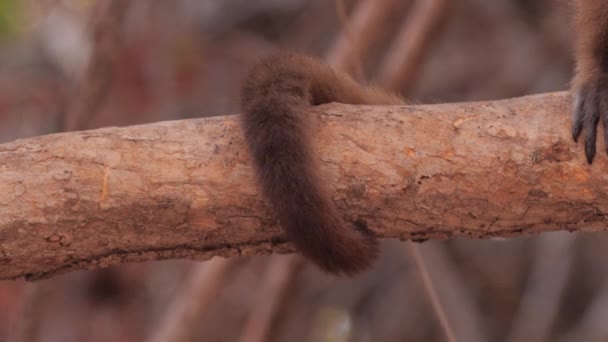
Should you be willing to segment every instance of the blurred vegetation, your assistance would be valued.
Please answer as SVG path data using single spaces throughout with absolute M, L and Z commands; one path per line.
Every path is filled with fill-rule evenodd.
M 18 33 L 20 29 L 23 25 L 22 3 L 18 0 L 2 0 L 0 3 L 0 39 L 5 39 L 13 37 Z

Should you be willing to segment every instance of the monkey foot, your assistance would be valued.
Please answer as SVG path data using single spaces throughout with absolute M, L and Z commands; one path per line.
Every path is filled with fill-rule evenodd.
M 584 129 L 585 133 L 585 153 L 588 163 L 591 164 L 596 154 L 596 149 L 597 131 L 600 118 L 603 120 L 604 136 L 605 145 L 608 153 L 608 78 L 603 78 L 598 80 L 588 81 L 577 87 L 573 90 L 574 98 L 574 110 L 572 120 L 572 137 L 576 142 Z

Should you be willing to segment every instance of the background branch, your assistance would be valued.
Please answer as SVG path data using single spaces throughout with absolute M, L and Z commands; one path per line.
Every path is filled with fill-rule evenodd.
M 341 23 L 342 31 L 328 53 L 326 59 L 328 63 L 337 69 L 342 70 L 352 75 L 359 79 L 364 79 L 364 65 L 368 54 L 374 42 L 380 41 L 389 31 L 386 22 L 391 12 L 397 10 L 403 6 L 402 1 L 390 0 L 363 0 L 359 1 L 350 18 L 345 14 L 343 0 L 336 1 L 337 13 Z
M 171 258 L 207 259 L 214 255 L 227 256 L 291 251 L 256 188 L 235 115 L 41 136 L 0 145 L 0 278 L 40 278 L 71 269 L 96 268 L 124 262 Z M 569 125 L 570 100 L 565 92 L 491 102 L 399 107 L 330 105 L 310 110 L 320 119 L 314 134 L 322 171 L 334 194 L 333 198 L 347 221 L 362 219 L 381 236 L 408 239 L 441 239 L 460 236 L 477 238 L 504 237 L 561 229 L 595 231 L 605 229 L 604 209 L 608 206 L 605 191 L 605 157 L 588 167 L 578 145 L 570 142 Z
M 408 19 L 404 21 L 394 42 L 388 51 L 380 67 L 378 74 L 377 82 L 387 89 L 399 89 L 402 93 L 406 93 L 408 89 L 412 88 L 413 82 L 424 56 L 428 53 L 429 48 L 432 44 L 447 13 L 449 1 L 443 0 L 417 0 L 411 14 Z
M 77 130 L 87 126 L 89 120 L 94 117 L 109 91 L 114 73 L 114 63 L 117 58 L 119 48 L 122 43 L 121 39 L 124 20 L 129 6 L 127 1 L 107 0 L 97 2 L 92 21 L 92 36 L 93 50 L 89 59 L 87 69 L 82 80 L 78 80 L 79 84 L 78 90 L 79 94 L 73 100 L 64 120 L 64 129 L 68 131 Z
M 154 331 L 148 341 L 151 342 L 179 342 L 194 341 L 199 322 L 204 318 L 210 302 L 216 297 L 222 287 L 223 281 L 230 265 L 229 261 L 225 259 L 214 259 L 194 269 L 196 271 L 191 273 L 191 277 L 186 283 L 185 288 L 174 299 L 171 303 L 163 319 Z

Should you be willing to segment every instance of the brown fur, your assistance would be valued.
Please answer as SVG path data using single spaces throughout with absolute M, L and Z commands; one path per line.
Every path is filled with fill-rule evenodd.
M 596 150 L 597 127 L 601 116 L 603 120 L 605 132 L 608 127 L 608 0 L 574 0 L 576 40 L 575 54 L 576 70 L 573 82 L 574 106 L 572 134 L 575 142 L 584 129 L 586 133 L 585 142 L 585 151 L 588 163 L 592 163 Z M 605 142 L 608 147 L 608 134 L 605 134 Z
M 403 104 L 400 98 L 377 89 L 362 87 L 348 76 L 333 70 L 314 59 L 290 53 L 284 53 L 264 60 L 254 68 L 244 83 L 242 93 L 243 123 L 246 139 L 253 156 L 257 174 L 265 195 L 273 206 L 287 235 L 301 252 L 327 272 L 353 274 L 369 267 L 377 255 L 377 241 L 366 227 L 347 227 L 337 212 L 321 182 L 311 149 L 312 136 L 305 113 L 308 106 L 332 102 L 356 104 Z M 572 85 L 574 97 L 572 136 L 576 142 L 584 128 L 586 132 L 585 151 L 587 161 L 591 164 L 596 152 L 597 127 L 601 115 L 604 123 L 606 145 L 608 148 L 608 0 L 574 0 L 576 39 L 576 70 Z
M 318 167 L 312 154 L 311 141 L 314 137 L 306 112 L 308 106 L 332 102 L 356 104 L 398 104 L 403 102 L 400 98 L 373 88 L 362 87 L 348 76 L 333 70 L 315 59 L 291 53 L 283 53 L 267 59 L 255 66 L 245 81 L 242 89 L 243 125 L 246 140 L 253 156 L 256 172 L 264 193 L 276 212 L 288 238 L 293 241 L 299 251 L 328 273 L 352 275 L 370 266 L 378 254 L 377 242 L 372 232 L 363 227 L 348 227 L 337 211 L 318 173 Z

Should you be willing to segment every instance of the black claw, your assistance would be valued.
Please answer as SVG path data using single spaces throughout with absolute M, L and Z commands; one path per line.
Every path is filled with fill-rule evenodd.
M 582 130 L 582 123 L 578 122 L 575 121 L 572 128 L 572 137 L 575 143 L 576 142 L 577 142 L 579 136 Z
M 581 108 L 577 108 L 573 116 L 572 129 L 572 137 L 575 142 L 577 142 L 578 138 L 580 135 L 582 131 L 584 122 L 584 112 Z
M 604 90 L 606 85 L 596 80 L 585 84 L 576 90 L 574 98 L 574 106 L 572 120 L 572 138 L 576 143 L 584 130 L 585 136 L 584 144 L 586 160 L 591 165 L 596 154 L 596 145 L 598 124 L 601 116 L 604 124 L 605 140 L 607 148 L 606 152 L 608 155 L 608 89 Z
M 584 95 L 582 90 L 577 90 L 574 100 L 575 101 L 574 105 L 574 109 L 572 119 L 572 138 L 576 143 L 582 131 L 584 122 L 585 115 Z
M 606 152 L 608 156 L 608 129 L 606 128 L 608 125 L 608 124 L 604 123 L 604 139 L 606 151 Z M 604 118 L 607 118 L 608 116 L 608 114 L 602 114 L 607 116 Z
M 599 103 L 600 116 L 601 116 L 603 122 L 604 136 L 604 141 L 606 149 L 606 153 L 608 154 L 608 90 L 604 89 L 603 89 L 600 96 Z
M 597 129 L 597 125 L 599 121 L 599 113 L 596 107 L 591 110 L 591 115 L 588 115 L 588 121 L 586 122 L 585 129 L 587 135 L 585 139 L 585 153 L 588 163 L 591 164 L 593 160 L 596 153 Z
M 588 164 L 592 164 L 594 157 L 596 153 L 596 138 L 595 134 L 589 134 L 585 142 L 585 153 Z
M 572 137 L 575 142 L 577 141 L 582 131 L 584 123 L 584 113 L 583 108 L 576 108 L 573 116 L 572 129 Z
M 593 161 L 595 153 L 595 151 L 588 151 L 586 148 L 586 158 L 589 165 L 591 165 Z

